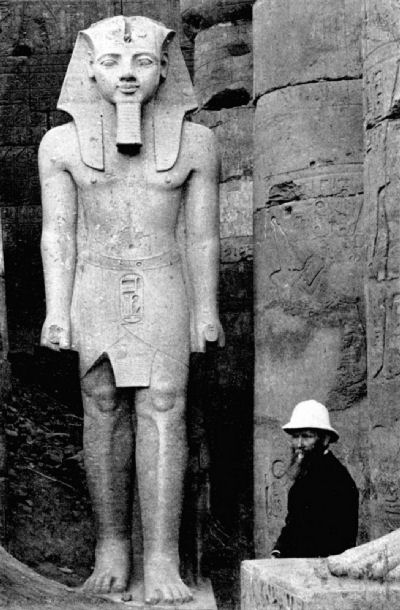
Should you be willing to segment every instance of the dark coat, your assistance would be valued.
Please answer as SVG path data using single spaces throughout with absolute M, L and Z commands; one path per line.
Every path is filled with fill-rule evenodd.
M 296 479 L 289 491 L 288 498 L 288 511 L 285 524 L 274 548 L 280 552 L 281 557 L 323 557 L 340 553 L 349 548 L 355 546 L 358 527 L 358 491 L 354 482 L 347 470 L 329 450 L 310 467 L 309 471 L 301 478 Z

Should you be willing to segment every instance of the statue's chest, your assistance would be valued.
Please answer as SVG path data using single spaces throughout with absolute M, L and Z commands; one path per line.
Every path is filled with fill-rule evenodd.
M 186 178 L 184 170 L 178 164 L 168 172 L 157 172 L 154 161 L 151 155 L 134 157 L 119 154 L 108 160 L 106 171 L 98 171 L 81 164 L 74 170 L 74 179 L 82 193 L 95 195 L 96 191 L 118 193 L 119 196 L 136 194 L 144 196 L 148 193 L 169 193 L 182 186 Z
M 170 226 L 174 225 L 181 200 L 181 187 L 184 181 L 181 174 L 175 169 L 168 172 L 156 172 L 152 164 L 135 162 L 130 163 L 124 162 L 118 167 L 113 166 L 102 172 L 87 168 L 81 169 L 75 180 L 78 186 L 78 194 L 79 206 L 84 217 L 86 226 L 92 231 L 109 231 L 118 234 L 127 227 L 135 226 L 138 230 L 147 232 L 162 226 Z

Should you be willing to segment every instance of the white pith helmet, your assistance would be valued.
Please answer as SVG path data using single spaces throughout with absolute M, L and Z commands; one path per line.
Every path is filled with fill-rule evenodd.
M 293 411 L 289 422 L 282 427 L 283 430 L 289 434 L 294 430 L 309 429 L 315 429 L 330 432 L 332 442 L 336 442 L 340 436 L 337 432 L 331 425 L 328 410 L 324 405 L 314 400 L 308 400 L 300 402 L 296 405 Z

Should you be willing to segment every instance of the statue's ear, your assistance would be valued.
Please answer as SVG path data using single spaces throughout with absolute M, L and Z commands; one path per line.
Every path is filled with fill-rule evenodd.
M 160 76 L 162 80 L 165 80 L 167 77 L 169 65 L 169 59 L 168 54 L 167 52 L 163 52 L 161 57 L 160 66 Z
M 87 65 L 87 69 L 88 77 L 93 80 L 95 80 L 95 77 L 93 67 L 93 61 L 91 57 Z

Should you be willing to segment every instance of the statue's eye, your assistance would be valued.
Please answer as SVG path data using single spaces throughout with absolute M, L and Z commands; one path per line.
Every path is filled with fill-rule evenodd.
M 140 58 L 138 61 L 138 65 L 141 66 L 149 66 L 153 64 L 155 62 L 149 58 Z
M 100 62 L 102 67 L 113 67 L 117 63 L 114 59 L 110 58 L 106 58 L 108 59 L 105 59 Z

